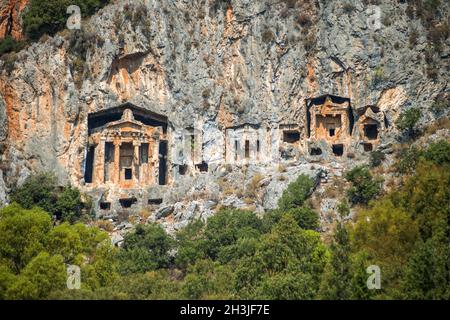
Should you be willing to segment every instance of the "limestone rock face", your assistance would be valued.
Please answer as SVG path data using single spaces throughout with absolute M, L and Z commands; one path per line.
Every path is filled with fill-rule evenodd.
M 21 15 L 24 10 L 29 2 L 29 0 L 0 0 L 0 39 L 2 39 L 8 35 L 17 40 L 23 39 L 23 33 L 22 28 Z
M 203 140 L 203 160 L 210 164 L 207 173 L 192 173 L 179 177 L 178 163 L 173 162 L 168 169 L 173 177 L 172 186 L 144 190 L 150 202 L 162 198 L 163 204 L 152 204 L 148 210 L 171 223 L 183 222 L 185 217 L 206 217 L 218 207 L 233 206 L 252 209 L 260 212 L 276 206 L 277 198 L 286 185 L 300 173 L 314 175 L 319 166 L 333 161 L 332 151 L 325 148 L 321 156 L 311 155 L 307 143 L 307 100 L 326 94 L 349 99 L 354 113 L 369 106 L 376 107 L 382 113 L 388 124 L 379 138 L 381 146 L 391 143 L 397 136 L 395 121 L 401 111 L 411 107 L 419 107 L 422 112 L 422 125 L 434 119 L 428 109 L 437 95 L 447 91 L 449 40 L 443 46 L 442 53 L 435 55 L 433 64 L 438 71 L 433 80 L 427 76 L 426 47 L 426 32 L 418 20 L 411 21 L 406 15 L 406 3 L 386 0 L 371 10 L 361 1 L 353 1 L 353 10 L 345 9 L 341 1 L 299 1 L 293 6 L 294 1 L 248 0 L 181 0 L 171 1 L 138 0 L 127 3 L 118 1 L 103 8 L 82 25 L 82 30 L 62 32 L 32 45 L 17 54 L 17 60 L 12 64 L 0 60 L 0 142 L 6 146 L 1 157 L 8 163 L 7 174 L 2 174 L 7 187 L 21 181 L 31 172 L 53 171 L 61 183 L 70 183 L 92 194 L 97 207 L 101 201 L 121 192 L 106 188 L 93 191 L 83 184 L 85 165 L 89 114 L 128 103 L 167 117 L 169 130 L 173 138 L 168 145 L 174 148 L 177 132 L 200 124 Z M 284 172 L 272 160 L 255 168 L 242 165 L 226 166 L 222 158 L 226 153 L 225 129 L 245 124 L 257 125 L 267 131 L 267 140 L 276 140 L 271 151 L 285 150 L 279 160 L 289 162 Z M 17 16 L 27 1 L 3 0 L 0 15 L 0 35 L 12 29 L 17 36 L 18 26 L 7 26 L 7 15 Z M 349 167 L 367 160 L 367 155 L 359 147 L 357 138 L 352 136 L 348 143 L 354 150 L 337 160 Z M 300 129 L 298 147 L 282 145 L 275 131 L 284 124 Z M 419 35 L 415 46 L 408 46 L 411 22 Z M 373 10 L 380 10 L 381 17 L 391 15 L 389 21 L 378 17 L 373 27 Z M 256 174 L 261 175 L 261 185 L 249 187 Z M 146 200 L 137 202 L 136 213 L 148 205 Z M 342 174 L 330 165 L 328 170 Z M 171 207 L 169 211 L 157 211 L 161 208 Z

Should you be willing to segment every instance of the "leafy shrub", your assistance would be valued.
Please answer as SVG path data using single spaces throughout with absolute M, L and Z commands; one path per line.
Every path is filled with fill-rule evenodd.
M 421 154 L 420 150 L 414 146 L 409 147 L 411 148 L 401 150 L 398 156 L 398 160 L 395 165 L 396 171 L 402 174 L 405 174 L 413 172 L 415 168 Z
M 364 166 L 359 166 L 349 171 L 346 175 L 346 179 L 352 183 L 352 185 L 347 192 L 349 199 L 351 203 L 355 204 L 359 203 L 366 204 L 373 199 L 380 193 L 381 189 L 381 184 L 382 180 L 379 178 L 374 179 L 368 168 Z
M 12 53 L 5 54 L 2 58 L 4 61 L 4 68 L 8 75 L 10 75 L 14 69 L 17 58 L 17 54 L 14 52 L 10 52 Z
M 80 7 L 83 16 L 87 16 L 93 14 L 100 8 L 109 2 L 109 0 L 31 0 L 27 10 L 23 16 L 23 25 L 25 32 L 30 39 L 35 40 L 39 39 L 42 35 L 47 34 L 52 35 L 65 27 L 68 17 L 66 10 L 71 5 L 76 5 Z
M 124 239 L 123 248 L 119 255 L 119 269 L 120 273 L 125 274 L 155 270 L 159 268 L 168 267 L 170 258 L 169 253 L 173 246 L 173 240 L 165 231 L 161 226 L 154 224 L 144 226 L 140 225 L 137 226 L 134 232 L 126 235 Z
M 429 147 L 424 151 L 424 155 L 425 159 L 439 165 L 450 165 L 450 144 L 448 141 L 444 140 L 440 140 L 438 141 L 433 143 L 429 145 Z
M 71 225 L 64 223 L 54 227 L 48 214 L 40 208 L 35 208 L 28 210 L 15 203 L 0 210 L 0 297 L 8 299 L 45 299 L 52 291 L 65 289 L 67 276 L 66 263 L 80 265 L 84 289 L 92 289 L 109 284 L 115 277 L 115 251 L 108 239 L 108 235 L 98 229 L 81 224 Z
M 301 207 L 289 209 L 286 213 L 292 215 L 296 221 L 299 226 L 303 229 L 308 230 L 316 230 L 319 226 L 319 218 L 317 213 L 312 209 L 308 207 L 304 206 Z
M 11 36 L 7 35 L 3 40 L 0 40 L 0 56 L 1 56 L 6 53 L 19 51 L 25 46 L 25 42 L 21 41 L 14 40 Z
M 55 210 L 58 217 L 64 221 L 67 221 L 73 223 L 78 220 L 81 216 L 81 212 L 83 205 L 81 198 L 81 194 L 78 188 L 74 188 L 69 186 L 63 189 L 63 190 L 57 197 Z
M 376 67 L 374 71 L 374 73 L 372 79 L 372 85 L 375 86 L 383 82 L 384 80 L 384 72 L 382 67 Z
M 381 151 L 377 150 L 370 153 L 370 163 L 371 167 L 376 167 L 380 165 L 384 161 L 386 157 L 384 153 Z
M 441 114 L 445 111 L 450 109 L 450 106 L 449 99 L 444 97 L 445 96 L 438 96 L 433 103 L 430 108 L 432 112 L 436 115 L 440 115 Z
M 55 176 L 49 173 L 44 173 L 42 174 L 32 175 L 26 179 L 22 186 L 13 188 L 10 197 L 13 202 L 16 202 L 26 209 L 30 209 L 35 206 L 38 206 L 50 214 L 55 216 L 59 219 L 73 223 L 81 217 L 82 210 L 85 206 L 81 198 L 80 190 L 69 186 L 59 189 L 56 184 L 56 180 Z
M 419 108 L 415 107 L 402 112 L 399 117 L 395 123 L 399 130 L 405 131 L 409 134 L 413 133 L 415 129 L 415 127 L 421 117 L 421 113 Z
M 256 238 L 262 233 L 263 227 L 263 222 L 253 212 L 241 210 L 233 210 L 222 210 L 209 219 L 204 233 L 206 242 L 205 249 L 209 258 L 216 259 L 219 255 L 221 250 L 228 246 L 235 244 L 238 239 L 245 238 Z
M 413 173 L 415 169 L 420 160 L 426 160 L 438 165 L 444 166 L 450 164 L 450 143 L 445 140 L 439 140 L 429 145 L 427 149 L 419 150 L 417 147 L 413 146 L 407 149 L 401 150 L 399 155 L 399 159 L 395 165 L 397 171 L 402 174 L 408 174 Z
M 26 209 L 30 209 L 34 206 L 38 206 L 52 215 L 55 211 L 55 204 L 57 200 L 56 189 L 56 179 L 54 175 L 47 173 L 42 173 L 44 174 L 30 175 L 25 181 L 22 186 L 13 188 L 11 195 L 10 194 L 11 201 L 16 202 Z
M 311 193 L 314 186 L 314 181 L 306 175 L 302 174 L 295 180 L 297 181 L 290 183 L 286 190 L 283 193 L 281 197 L 278 202 L 279 209 L 283 211 L 302 206 L 307 198 Z

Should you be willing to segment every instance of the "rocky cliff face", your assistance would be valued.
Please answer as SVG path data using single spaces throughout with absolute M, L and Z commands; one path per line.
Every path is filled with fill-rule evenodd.
M 17 40 L 23 39 L 23 34 L 21 20 L 21 15 L 28 4 L 30 0 L 2 0 L 0 3 L 0 40 L 9 35 L 13 38 Z
M 83 169 L 88 138 L 88 114 L 128 102 L 167 117 L 172 131 L 195 126 L 195 120 L 201 119 L 204 139 L 203 144 L 216 149 L 224 147 L 214 133 L 245 123 L 277 128 L 282 124 L 297 124 L 301 129 L 301 140 L 306 140 L 306 100 L 326 94 L 349 98 L 354 112 L 373 106 L 382 112 L 388 125 L 379 144 L 386 149 L 399 133 L 393 125 L 401 110 L 418 106 L 422 112 L 422 124 L 431 121 L 433 116 L 428 109 L 437 95 L 447 91 L 449 47 L 448 38 L 439 53 L 427 54 L 427 33 L 420 21 L 406 17 L 407 4 L 400 1 L 378 1 L 379 5 L 370 5 L 363 1 L 352 1 L 351 5 L 336 1 L 201 0 L 191 1 L 180 0 L 169 2 L 139 0 L 128 3 L 120 1 L 105 7 L 83 24 L 83 30 L 67 31 L 33 44 L 18 54 L 15 62 L 0 62 L 0 136 L 3 178 L 0 182 L 0 190 L 22 181 L 33 171 L 54 171 L 61 183 L 69 183 L 83 188 Z M 277 194 L 302 171 L 326 180 L 326 176 L 341 175 L 344 168 L 367 160 L 367 154 L 357 154 L 355 158 L 315 160 L 309 157 L 307 147 L 300 147 L 296 159 L 285 164 L 254 166 L 230 170 L 220 163 L 206 175 L 189 176 L 173 182 L 172 191 L 163 194 L 164 202 L 157 216 L 169 216 L 168 223 L 188 220 L 182 215 L 208 215 L 221 206 L 238 206 L 261 210 L 275 206 Z M 27 1 L 7 1 L 13 8 L 16 16 Z M 412 31 L 418 34 L 413 45 L 410 40 Z M 430 79 L 430 62 L 435 71 Z M 95 201 L 107 192 L 102 189 Z M 255 191 L 248 191 L 253 180 Z

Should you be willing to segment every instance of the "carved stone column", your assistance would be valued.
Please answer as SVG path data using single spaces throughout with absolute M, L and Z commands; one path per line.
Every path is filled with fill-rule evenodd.
M 94 185 L 96 185 L 103 184 L 104 180 L 104 171 L 105 149 L 105 138 L 101 137 L 99 142 L 96 148 L 95 149 L 94 161 L 93 180 Z
M 140 170 L 140 169 L 139 148 L 141 144 L 140 141 L 133 141 L 134 150 L 133 165 L 133 181 L 136 183 L 134 184 L 139 184 Z
M 114 142 L 114 150 L 115 148 L 114 157 L 114 169 L 112 174 L 111 175 L 113 178 L 114 183 L 119 184 L 120 182 L 120 150 L 121 142 L 119 139 L 115 139 Z

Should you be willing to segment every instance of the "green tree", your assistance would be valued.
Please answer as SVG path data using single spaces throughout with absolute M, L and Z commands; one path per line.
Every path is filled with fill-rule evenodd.
M 420 119 L 421 117 L 421 113 L 420 109 L 416 107 L 417 108 L 411 108 L 402 112 L 399 117 L 395 123 L 399 130 L 404 131 L 409 135 L 411 135 L 414 133 L 416 125 Z
M 209 259 L 199 260 L 189 268 L 188 273 L 183 282 L 182 288 L 183 296 L 189 299 L 220 299 L 224 300 L 234 298 L 233 293 L 234 289 L 233 285 L 234 281 L 234 274 L 229 265 L 215 262 Z
M 31 0 L 29 4 L 26 12 L 23 16 L 23 24 L 25 32 L 30 39 L 37 40 L 44 34 L 52 35 L 65 27 L 69 15 L 65 12 L 70 5 L 76 5 L 80 7 L 82 15 L 85 16 L 92 14 L 104 5 L 110 1 L 106 0 Z
M 322 299 L 342 300 L 351 299 L 352 295 L 352 265 L 350 256 L 351 250 L 349 235 L 343 223 L 339 222 L 336 227 L 333 241 L 330 247 L 331 257 L 328 263 L 323 276 L 320 289 L 319 296 Z
M 45 239 L 47 234 L 52 226 L 50 218 L 47 213 L 37 208 L 29 210 L 24 209 L 17 204 L 13 204 L 0 210 L 0 255 L 2 260 L 6 261 L 8 265 L 14 273 L 18 273 L 30 260 L 45 248 Z
M 403 187 L 399 190 L 391 194 L 391 200 L 408 213 L 417 222 L 423 240 L 436 236 L 444 239 L 448 239 L 450 230 L 450 209 L 449 205 L 450 199 L 450 172 L 443 167 L 437 166 L 433 164 L 424 162 L 420 162 L 416 169 L 416 173 L 407 179 Z
M 311 193 L 314 186 L 314 181 L 306 175 L 302 174 L 295 180 L 297 181 L 290 183 L 286 190 L 283 193 L 281 197 L 278 202 L 278 206 L 280 210 L 285 211 L 294 208 L 299 207 L 303 205 L 305 201 Z
M 195 261 L 202 259 L 206 257 L 206 240 L 204 236 L 204 232 L 205 224 L 200 220 L 195 220 L 189 224 L 184 228 L 178 232 L 176 236 L 177 244 L 177 253 L 175 259 L 175 265 L 183 269 L 184 269 L 190 264 L 195 263 Z
M 219 256 L 221 250 L 230 245 L 235 244 L 238 239 L 245 238 L 254 238 L 259 237 L 263 229 L 263 223 L 261 219 L 256 216 L 253 212 L 241 210 L 229 209 L 231 210 L 222 210 L 209 219 L 204 233 L 206 242 L 205 245 L 205 249 L 208 257 L 214 260 Z
M 119 254 L 119 271 L 124 274 L 139 272 L 144 272 L 166 267 L 169 265 L 169 252 L 173 247 L 174 240 L 168 235 L 161 226 L 154 224 L 144 226 L 139 224 L 136 228 L 135 231 L 125 236 L 123 247 Z
M 241 298 L 268 298 L 279 299 L 288 297 L 294 299 L 312 299 L 317 292 L 319 282 L 328 258 L 328 251 L 321 241 L 318 233 L 314 231 L 301 229 L 291 215 L 283 215 L 279 222 L 273 227 L 270 233 L 263 235 L 255 252 L 240 259 L 236 267 L 236 287 Z M 293 278 L 297 279 L 290 286 L 289 283 Z M 283 287 L 287 289 L 286 293 L 283 293 Z M 279 297 L 274 293 L 283 295 Z
M 358 203 L 367 204 L 370 200 L 375 198 L 381 192 L 381 188 L 382 178 L 373 178 L 369 170 L 366 166 L 358 166 L 346 173 L 346 179 L 352 183 L 352 186 L 348 189 L 347 194 L 351 203 L 356 204 Z
M 431 238 L 424 242 L 420 241 L 408 263 L 404 278 L 403 287 L 404 298 L 411 299 L 450 299 L 450 277 L 449 273 L 450 265 L 450 252 L 447 243 L 439 240 Z
M 22 186 L 14 188 L 11 194 L 11 200 L 16 202 L 27 209 L 37 206 L 41 208 L 53 216 L 54 215 L 58 218 L 64 221 L 68 221 L 72 223 L 76 222 L 81 216 L 82 210 L 84 206 L 79 189 L 67 186 L 60 190 L 58 189 L 56 183 L 56 177 L 50 173 L 43 173 L 41 174 L 32 175 L 26 179 Z
M 287 212 L 285 213 L 292 215 L 296 221 L 299 226 L 303 229 L 315 230 L 319 228 L 319 217 L 317 213 L 312 209 L 308 207 L 304 206 L 300 207 L 294 208 L 287 210 Z
M 0 300 L 4 300 L 8 297 L 6 297 L 6 292 L 9 287 L 15 282 L 17 277 L 8 267 L 4 265 L 0 265 Z
M 63 190 L 57 197 L 55 210 L 58 217 L 60 217 L 63 221 L 67 221 L 73 223 L 77 221 L 81 216 L 81 212 L 83 205 L 81 198 L 81 194 L 78 188 L 74 188 L 69 186 L 64 188 Z
M 110 285 L 116 279 L 116 253 L 107 234 L 95 227 L 91 227 L 81 224 L 71 225 L 66 222 L 53 228 L 49 214 L 39 208 L 25 209 L 15 203 L 0 210 L 0 298 L 21 299 L 44 299 L 53 291 L 64 292 L 65 274 L 65 263 L 76 264 L 81 267 L 83 279 L 82 283 L 83 289 L 90 290 Z
M 385 297 L 390 298 L 395 297 L 398 293 L 403 270 L 419 237 L 418 226 L 408 213 L 401 208 L 396 207 L 389 199 L 383 199 L 376 202 L 372 208 L 360 211 L 358 215 L 357 220 L 352 229 L 350 235 L 352 247 L 355 252 L 363 252 L 367 253 L 367 262 L 366 269 L 370 265 L 378 265 L 382 272 L 382 290 L 379 294 Z
M 376 150 L 377 151 L 372 151 L 370 154 L 370 166 L 372 167 L 376 167 L 380 166 L 385 159 L 386 157 L 384 153 L 382 151 Z
M 450 165 L 450 142 L 449 142 L 445 140 L 440 140 L 438 141 L 433 143 L 429 145 L 429 147 L 425 150 L 424 154 L 424 158 L 427 160 L 432 162 L 438 165 Z
M 8 35 L 2 40 L 0 40 L 0 56 L 4 55 L 2 54 L 8 53 L 13 51 L 17 52 L 24 48 L 25 44 L 23 41 L 18 41 L 13 38 L 9 35 Z
M 61 289 L 66 285 L 66 270 L 62 256 L 56 255 L 52 256 L 46 252 L 40 252 L 37 256 L 33 258 L 27 266 L 23 270 L 16 280 L 8 289 L 6 293 L 7 298 L 12 299 L 44 299 L 52 290 Z
M 413 146 L 410 147 L 406 149 L 402 149 L 399 153 L 397 162 L 395 164 L 396 171 L 402 174 L 409 174 L 413 173 L 416 167 L 417 163 L 422 155 L 422 153 L 417 147 Z
M 10 197 L 12 202 L 16 202 L 26 209 L 30 209 L 35 206 L 38 206 L 52 215 L 55 211 L 55 205 L 57 197 L 56 190 L 56 180 L 55 176 L 49 173 L 42 173 L 44 174 L 30 175 L 25 181 L 22 186 L 13 188 Z

